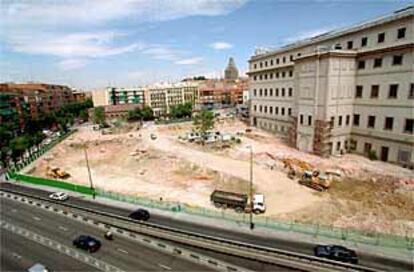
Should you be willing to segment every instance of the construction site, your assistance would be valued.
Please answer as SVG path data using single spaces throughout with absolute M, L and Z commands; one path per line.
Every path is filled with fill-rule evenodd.
M 127 195 L 145 197 L 157 200 L 173 202 L 211 209 L 217 209 L 210 201 L 210 194 L 215 190 L 249 194 L 250 164 L 252 158 L 253 178 L 253 191 L 264 195 L 266 202 L 266 213 L 259 215 L 280 220 L 344 227 L 361 230 L 406 235 L 414 232 L 414 179 L 412 170 L 379 161 L 372 161 L 359 155 L 347 154 L 338 157 L 324 158 L 301 152 L 286 145 L 285 140 L 255 128 L 250 128 L 233 117 L 216 121 L 215 130 L 232 137 L 230 141 L 210 144 L 202 144 L 189 140 L 189 134 L 193 128 L 192 122 L 167 125 L 146 124 L 141 128 L 136 124 L 125 123 L 105 130 L 94 130 L 92 126 L 82 126 L 76 132 L 23 170 L 25 174 L 68 181 L 77 184 L 90 185 L 86 161 L 87 156 L 94 187 Z

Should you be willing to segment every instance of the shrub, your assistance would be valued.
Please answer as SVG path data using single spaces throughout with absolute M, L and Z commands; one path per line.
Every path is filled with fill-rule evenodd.
M 375 150 L 369 150 L 368 153 L 368 158 L 371 160 L 377 160 L 378 158 Z

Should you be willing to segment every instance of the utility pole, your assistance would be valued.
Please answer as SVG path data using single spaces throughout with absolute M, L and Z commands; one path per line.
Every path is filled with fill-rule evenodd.
M 253 216 L 253 148 L 254 147 L 250 146 L 250 229 L 252 230 L 254 229 Z
M 90 187 L 92 191 L 92 194 L 94 200 L 95 198 L 95 190 L 93 185 L 91 173 L 89 165 L 88 157 L 87 153 L 86 144 L 83 145 L 84 151 L 85 159 L 88 172 Z

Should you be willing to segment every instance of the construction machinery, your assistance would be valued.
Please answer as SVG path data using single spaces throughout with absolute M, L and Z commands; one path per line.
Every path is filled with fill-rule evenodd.
M 255 194 L 250 202 L 247 194 L 242 194 L 238 193 L 216 190 L 211 194 L 210 199 L 216 208 L 229 208 L 233 209 L 237 212 L 244 212 L 248 213 L 253 212 L 257 214 L 264 213 L 266 209 L 264 195 L 260 194 Z
M 70 177 L 70 174 L 67 172 L 63 170 L 62 170 L 58 167 L 51 167 L 47 166 L 46 171 L 46 175 L 53 178 L 64 179 L 66 179 Z
M 306 170 L 303 174 L 299 180 L 299 184 L 300 184 L 304 185 L 321 192 L 325 191 L 329 188 L 331 184 L 331 180 L 327 175 L 323 174 L 316 170 L 317 171 L 310 171 Z
M 313 166 L 306 162 L 298 159 L 292 158 L 284 158 L 286 159 L 282 159 L 283 165 L 284 163 L 284 168 L 288 168 L 288 177 L 292 179 L 296 177 L 298 177 L 302 176 L 305 171 L 311 171 L 313 168 Z

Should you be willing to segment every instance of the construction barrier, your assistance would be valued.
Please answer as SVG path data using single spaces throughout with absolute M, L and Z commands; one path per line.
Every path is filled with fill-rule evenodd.
M 94 195 L 95 192 L 92 188 L 84 186 L 56 180 L 49 179 L 31 176 L 20 174 L 15 173 L 11 173 L 9 177 L 17 181 L 29 183 L 39 185 L 48 186 L 62 189 L 89 195 Z

